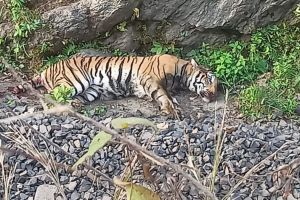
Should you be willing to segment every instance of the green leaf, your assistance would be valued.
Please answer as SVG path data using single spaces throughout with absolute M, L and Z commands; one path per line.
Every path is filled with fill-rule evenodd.
M 93 139 L 90 145 L 89 146 L 88 152 L 85 154 L 80 158 L 78 160 L 72 167 L 73 171 L 74 170 L 76 169 L 78 165 L 82 164 L 88 157 L 91 157 L 100 149 L 108 142 L 111 140 L 112 136 L 109 134 L 103 131 L 102 131 L 96 135 Z
M 117 185 L 125 187 L 127 194 L 127 200 L 160 200 L 160 199 L 159 195 L 145 187 L 129 182 L 123 182 L 120 180 L 116 178 L 114 178 L 114 183 Z
M 118 129 L 125 129 L 131 126 L 139 124 L 147 126 L 149 126 L 153 127 L 156 132 L 157 130 L 157 128 L 154 123 L 150 121 L 147 119 L 135 117 L 131 117 L 127 118 L 117 118 L 112 120 L 111 123 L 113 127 L 113 128 Z

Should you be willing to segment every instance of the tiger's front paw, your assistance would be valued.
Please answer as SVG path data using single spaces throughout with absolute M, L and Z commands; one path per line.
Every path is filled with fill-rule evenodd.
M 83 102 L 78 99 L 74 99 L 70 101 L 69 104 L 76 110 L 82 110 L 83 109 L 85 104 L 83 103 L 85 102 Z
M 161 111 L 162 115 L 166 115 L 164 116 L 168 115 L 172 117 L 173 118 L 180 120 L 181 116 L 181 113 L 179 109 L 174 106 L 173 102 L 169 101 L 168 103 L 161 107 Z

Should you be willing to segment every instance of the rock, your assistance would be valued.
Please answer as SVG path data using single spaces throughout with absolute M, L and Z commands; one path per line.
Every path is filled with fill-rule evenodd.
M 73 181 L 69 183 L 65 186 L 71 191 L 74 191 L 75 187 L 76 189 L 77 183 L 76 181 Z
M 245 140 L 244 143 L 245 147 L 249 148 L 251 144 L 251 141 L 247 140 Z
M 91 199 L 91 195 L 92 197 L 91 193 L 87 192 L 85 192 L 83 198 L 84 199 L 89 200 L 87 199 Z
M 100 51 L 95 49 L 89 48 L 91 49 L 80 49 L 78 53 L 75 55 L 86 56 L 112 56 L 113 54 L 109 52 Z M 83 129 L 83 134 L 88 133 L 88 131 L 89 133 L 89 128 L 84 127 L 87 129 L 88 129 L 88 130 L 86 133 Z
M 264 197 L 266 197 L 270 196 L 270 194 L 268 190 L 265 189 L 261 191 L 261 195 Z
M 147 131 L 145 131 L 141 136 L 142 141 L 143 140 L 147 140 L 150 139 L 153 135 L 151 132 Z
M 215 43 L 224 41 L 249 34 L 259 27 L 274 23 L 288 17 L 295 9 L 297 1 L 293 0 L 274 0 L 264 1 L 256 0 L 252 1 L 242 0 L 231 0 L 220 1 L 198 0 L 183 1 L 179 0 L 141 0 L 137 1 L 123 0 L 109 1 L 111 0 L 79 0 L 72 3 L 66 3 L 62 6 L 56 6 L 51 10 L 45 10 L 42 15 L 42 22 L 52 29 L 43 28 L 35 32 L 30 42 L 32 48 L 49 41 L 52 45 L 52 51 L 57 53 L 63 46 L 62 41 L 69 39 L 78 42 L 89 41 L 96 38 L 102 33 L 111 32 L 110 36 L 104 40 L 104 44 L 123 50 L 130 51 L 138 49 L 142 43 L 148 43 L 153 39 L 158 37 L 167 42 L 176 41 L 176 45 L 192 48 L 198 46 L 204 42 Z M 0 24 L 0 35 L 6 35 L 10 32 L 12 24 L 6 21 Z M 125 20 L 127 22 L 125 31 L 111 29 Z M 139 8 L 139 19 L 131 22 L 130 18 L 132 17 L 134 8 Z
M 52 130 L 58 130 L 56 131 L 61 130 L 61 125 L 57 124 L 52 124 L 51 127 Z
M 218 30 L 224 29 L 232 31 L 231 36 L 237 33 L 248 34 L 258 27 L 278 20 L 285 17 L 291 12 L 295 4 L 290 1 L 281 0 L 281 1 L 274 0 L 262 3 L 258 0 L 250 3 L 248 0 L 236 1 L 228 1 L 216 2 L 201 0 L 182 1 L 178 0 L 173 1 L 167 0 L 161 1 L 149 0 L 147 1 L 143 1 L 140 11 L 141 15 L 140 20 L 151 21 L 157 21 L 168 20 L 171 25 L 165 27 L 161 32 L 163 32 L 168 41 L 176 40 L 183 45 L 190 45 L 188 46 L 198 45 L 203 42 L 208 41 L 220 41 L 225 40 L 227 36 L 223 32 Z M 283 8 L 275 8 L 275 5 L 282 5 L 283 3 L 287 7 Z
M 209 161 L 210 159 L 209 155 L 205 155 L 204 157 L 203 155 L 203 160 L 205 163 Z
M 27 105 L 23 106 L 16 106 L 13 110 L 14 112 L 23 113 L 27 110 Z
M 37 178 L 35 177 L 34 177 L 30 178 L 30 179 L 27 183 L 27 185 L 33 185 L 37 184 Z
M 62 147 L 63 150 L 67 152 L 68 152 L 69 148 L 69 144 L 65 143 Z
M 104 194 L 102 198 L 102 200 L 112 200 L 112 197 L 108 195 Z
M 172 152 L 175 153 L 179 150 L 179 146 L 175 146 L 172 148 Z
M 242 127 L 242 131 L 245 132 L 249 131 L 248 130 L 246 127 Z
M 108 181 L 102 181 L 102 186 L 107 189 L 108 189 L 110 185 Z
M 60 182 L 61 184 L 65 184 L 69 181 L 69 177 L 67 176 L 60 176 Z
M 73 200 L 74 199 L 75 200 L 80 199 L 80 194 L 76 191 L 74 191 L 71 195 L 71 199 Z
M 75 127 L 71 124 L 64 124 L 60 127 L 62 127 L 62 131 L 68 131 L 73 129 Z
M 73 154 L 75 150 L 75 149 L 71 144 L 69 148 L 69 153 Z
M 38 186 L 35 194 L 34 200 L 42 200 L 40 199 L 47 200 L 55 200 L 55 195 L 58 191 L 57 192 L 57 187 L 55 185 L 51 185 L 46 184 Z
M 76 41 L 88 41 L 99 36 L 99 33 L 104 33 L 111 30 L 111 28 L 123 21 L 131 17 L 133 9 L 139 5 L 139 1 L 120 0 L 115 1 L 105 0 L 81 0 L 65 6 L 55 8 L 52 10 L 47 11 L 42 14 L 42 21 L 51 27 L 51 32 L 44 30 L 37 31 L 34 36 L 31 42 L 34 46 L 47 41 L 53 43 L 53 50 L 57 50 L 62 47 L 62 43 L 57 41 L 57 38 L 64 39 L 72 39 Z
M 185 153 L 181 151 L 179 151 L 176 153 L 176 157 L 180 160 L 183 160 L 185 157 Z
M 287 126 L 287 125 L 286 121 L 281 119 L 279 123 L 279 126 Z
M 39 126 L 39 131 L 44 134 L 45 133 L 49 132 L 48 131 L 46 126 L 42 124 L 42 125 Z
M 23 193 L 20 193 L 20 198 L 21 200 L 25 200 L 28 199 L 28 195 Z
M 83 179 L 80 184 L 79 191 L 80 192 L 84 192 L 88 191 L 91 187 L 91 183 L 88 181 L 84 179 Z
M 76 140 L 74 141 L 74 145 L 76 148 L 80 148 L 81 147 L 80 140 Z
M 113 172 L 114 168 L 112 165 L 109 165 L 108 167 L 108 171 L 109 173 Z
M 108 45 L 113 48 L 122 50 L 123 51 L 130 52 L 139 48 L 140 44 L 139 41 L 140 37 L 137 30 L 135 26 L 131 25 L 130 25 L 126 27 L 126 31 L 122 32 L 118 31 L 105 40 L 104 39 L 104 44 Z
M 213 133 L 209 133 L 208 135 L 207 133 L 206 140 L 209 141 L 213 141 L 215 138 L 215 134 Z
M 260 147 L 260 143 L 257 141 L 253 141 L 250 148 L 252 149 L 256 149 Z

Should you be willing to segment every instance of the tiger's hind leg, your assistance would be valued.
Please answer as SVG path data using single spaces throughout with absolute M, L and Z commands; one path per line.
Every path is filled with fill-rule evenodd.
M 156 101 L 159 104 L 162 114 L 167 115 L 171 115 L 176 118 L 179 119 L 180 115 L 180 113 L 178 109 L 175 106 L 171 96 L 168 93 L 164 88 L 159 82 L 159 81 L 154 79 L 150 76 L 147 77 L 141 80 L 140 84 L 142 85 L 146 93 L 151 99 Z

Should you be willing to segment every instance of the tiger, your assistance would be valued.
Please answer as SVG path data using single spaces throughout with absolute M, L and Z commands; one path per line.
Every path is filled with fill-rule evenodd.
M 62 85 L 68 87 L 74 88 L 74 94 L 72 94 L 72 98 L 84 104 L 91 102 L 97 99 L 104 100 L 110 100 L 132 96 L 154 100 L 158 105 L 163 115 L 171 115 L 177 118 L 180 114 L 179 108 L 175 105 L 179 104 L 170 94 L 180 88 L 186 88 L 191 91 L 196 93 L 202 98 L 204 102 L 210 102 L 214 100 L 216 95 L 218 82 L 217 78 L 212 71 L 198 65 L 194 59 L 189 60 L 185 60 L 169 54 L 146 56 L 99 56 L 78 54 L 52 65 L 31 79 L 31 83 L 34 88 L 44 87 L 48 93 L 55 88 Z

